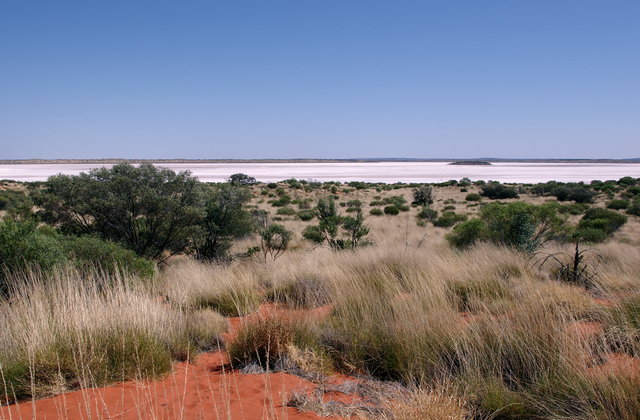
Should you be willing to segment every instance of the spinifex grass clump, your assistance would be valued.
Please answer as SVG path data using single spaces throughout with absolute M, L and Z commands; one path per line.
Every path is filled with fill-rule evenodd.
M 6 386 L 0 393 L 3 400 L 19 399 L 31 396 L 37 397 L 54 394 L 78 387 L 98 386 L 124 380 L 156 377 L 169 371 L 173 359 L 183 360 L 193 357 L 202 348 L 211 347 L 225 327 L 222 322 L 212 323 L 207 327 L 193 325 L 202 320 L 197 315 L 180 310 L 172 309 L 143 290 L 129 286 L 131 279 L 80 276 L 76 271 L 65 271 L 46 276 L 35 273 L 26 273 L 21 279 L 17 279 L 11 302 L 0 302 L 0 365 Z
M 245 315 L 254 311 L 262 300 L 260 293 L 260 285 L 254 271 L 248 266 L 223 267 L 212 264 L 205 264 L 194 262 L 187 262 L 169 267 L 162 276 L 163 289 L 171 302 L 183 308 L 210 308 L 225 316 L 238 316 Z

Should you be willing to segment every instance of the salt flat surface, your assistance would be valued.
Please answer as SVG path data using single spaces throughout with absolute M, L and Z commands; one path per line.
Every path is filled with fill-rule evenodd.
M 356 163 L 164 163 L 159 165 L 177 171 L 189 170 L 203 182 L 220 182 L 225 180 L 232 174 L 242 172 L 254 177 L 259 181 L 270 182 L 293 178 L 304 180 L 325 181 L 358 181 L 391 183 L 398 182 L 440 182 L 467 177 L 473 180 L 493 180 L 502 182 L 535 183 L 553 180 L 565 182 L 618 179 L 624 176 L 640 177 L 640 164 L 600 163 L 494 163 L 490 166 L 470 165 L 449 165 L 445 162 L 361 162 Z M 43 181 L 53 174 L 77 174 L 88 171 L 92 168 L 112 165 L 96 164 L 0 164 L 0 179 L 10 179 L 18 181 Z

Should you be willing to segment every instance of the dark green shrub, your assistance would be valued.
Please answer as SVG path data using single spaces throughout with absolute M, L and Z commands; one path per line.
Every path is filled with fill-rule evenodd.
M 592 203 L 593 201 L 594 193 L 587 187 L 583 185 L 570 185 L 566 186 L 562 186 L 555 189 L 552 193 L 559 201 L 574 201 L 577 203 Z
M 36 227 L 35 223 L 29 222 L 15 222 L 10 219 L 0 223 L 0 294 L 8 292 L 7 276 L 29 268 L 35 268 L 46 272 L 65 264 L 67 260 L 61 243 L 57 236 L 45 234 Z
M 312 220 L 315 216 L 315 211 L 311 210 L 299 210 L 297 214 L 299 219 L 303 221 L 307 221 Z
M 634 199 L 629 207 L 626 211 L 627 214 L 635 215 L 636 216 L 640 216 L 640 198 L 635 198 L 637 199 Z
M 286 206 L 291 203 L 291 197 L 287 195 L 281 195 L 280 198 L 272 202 L 272 206 L 275 207 L 282 207 Z
M 483 221 L 479 219 L 474 219 L 457 224 L 450 233 L 445 236 L 450 245 L 456 248 L 463 249 L 472 245 L 479 241 L 489 239 L 489 230 L 487 224 Z
M 228 180 L 229 183 L 236 186 L 243 186 L 256 184 L 257 182 L 255 178 L 250 176 L 243 173 L 237 173 L 231 175 Z
M 272 182 L 267 184 L 267 188 L 271 189 L 275 189 L 278 188 L 278 184 Z
M 629 206 L 629 201 L 620 199 L 616 199 L 609 202 L 607 206 L 608 209 L 616 210 L 627 209 Z
M 562 214 L 567 213 L 573 215 L 578 215 L 583 214 L 589 209 L 589 205 L 585 203 L 574 203 L 570 204 L 562 205 L 558 207 L 558 212 Z
M 318 244 L 323 242 L 324 241 L 324 237 L 318 226 L 312 225 L 311 226 L 307 226 L 303 231 L 302 236 L 306 239 Z
M 592 208 L 587 211 L 578 224 L 578 229 L 592 228 L 601 230 L 608 236 L 612 234 L 623 225 L 627 222 L 627 217 L 615 211 L 598 208 Z
M 379 208 L 375 208 L 375 207 L 370 209 L 369 213 L 374 216 L 379 216 L 383 215 L 383 210 Z
M 419 219 L 432 221 L 436 219 L 438 215 L 438 212 L 428 207 L 424 207 L 418 212 L 417 216 Z
M 383 204 L 389 205 L 393 205 L 397 207 L 401 206 L 406 205 L 406 200 L 404 196 L 400 195 L 395 195 L 397 196 L 385 197 L 383 200 Z
M 557 236 L 563 231 L 565 220 L 557 215 L 557 204 L 548 204 L 537 206 L 521 202 L 514 203 L 492 203 L 482 208 L 480 212 L 480 218 L 458 225 L 446 238 L 453 247 L 463 248 L 481 240 L 488 240 L 495 243 L 514 247 L 523 251 L 532 251 L 545 242 Z
M 297 214 L 296 210 L 294 208 L 288 207 L 281 207 L 280 209 L 279 207 L 276 213 L 276 214 L 281 215 L 286 215 L 288 216 Z
M 152 277 L 155 273 L 155 264 L 151 261 L 137 256 L 133 251 L 126 249 L 115 243 L 102 240 L 95 237 L 67 237 L 64 241 L 64 247 L 70 261 L 80 270 L 89 272 L 96 268 L 111 274 L 120 271 L 141 277 Z
M 490 183 L 492 184 L 487 184 L 481 187 L 481 191 L 480 195 L 486 197 L 490 199 L 501 199 L 518 198 L 518 194 L 515 189 L 499 183 Z
M 394 205 L 389 205 L 384 208 L 384 213 L 388 215 L 395 215 L 399 214 L 400 210 Z
M 620 178 L 617 182 L 618 184 L 626 186 L 631 186 L 636 185 L 637 181 L 635 178 L 628 176 L 626 177 Z
M 481 199 L 481 195 L 477 193 L 469 193 L 471 194 L 467 194 L 465 198 L 466 201 L 480 201 Z
M 467 216 L 450 211 L 447 211 L 442 213 L 440 217 L 433 221 L 433 225 L 437 227 L 449 227 L 454 226 L 456 223 L 467 220 Z

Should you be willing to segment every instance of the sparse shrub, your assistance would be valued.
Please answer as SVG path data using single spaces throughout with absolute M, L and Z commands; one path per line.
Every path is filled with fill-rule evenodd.
M 297 214 L 299 219 L 303 221 L 307 221 L 311 220 L 316 216 L 315 211 L 311 210 L 299 210 Z
M 481 199 L 481 195 L 477 193 L 470 193 L 466 195 L 465 200 L 468 201 L 480 201 Z
M 478 241 L 487 240 L 496 243 L 517 248 L 522 251 L 532 252 L 547 241 L 561 234 L 564 228 L 565 220 L 557 215 L 557 206 L 552 204 L 537 206 L 521 202 L 514 203 L 491 203 L 481 209 L 479 223 L 472 220 L 447 236 L 447 239 L 452 246 L 464 248 Z
M 481 191 L 480 195 L 492 199 L 503 199 L 518 198 L 518 193 L 514 188 L 498 183 L 491 183 L 485 185 L 481 187 Z
M 289 243 L 292 237 L 293 233 L 285 228 L 283 225 L 277 224 L 272 224 L 265 227 L 260 233 L 262 250 L 266 261 L 268 256 L 275 260 L 285 252 L 288 248 Z
M 231 175 L 228 180 L 229 183 L 236 186 L 244 186 L 256 184 L 257 182 L 255 178 L 250 176 L 243 173 L 237 173 Z
M 487 240 L 489 239 L 489 229 L 485 222 L 479 219 L 474 219 L 457 224 L 454 228 L 446 237 L 447 241 L 455 248 L 464 249 L 480 241 Z
M 382 209 L 374 207 L 370 209 L 369 213 L 374 216 L 380 216 L 384 214 Z
M 629 201 L 620 199 L 616 199 L 609 202 L 607 206 L 608 209 L 616 210 L 620 210 L 627 209 L 630 205 Z
M 284 207 L 290 204 L 292 200 L 291 201 L 291 197 L 285 194 L 286 195 L 281 195 L 280 198 L 272 202 L 272 206 L 275 207 Z
M 389 205 L 384 208 L 384 213 L 387 215 L 398 215 L 400 211 L 395 205 Z
M 347 216 L 342 218 L 342 227 L 348 235 L 349 241 L 346 247 L 353 249 L 357 247 L 369 243 L 364 239 L 371 229 L 364 224 L 365 218 L 362 209 L 358 208 L 355 217 Z
M 433 221 L 433 225 L 437 227 L 449 227 L 454 226 L 456 223 L 467 220 L 467 216 L 462 214 L 458 214 L 452 211 L 444 211 L 440 217 Z
M 65 251 L 69 259 L 81 273 L 91 273 L 93 270 L 98 269 L 110 274 L 115 274 L 119 272 L 123 272 L 134 276 L 150 278 L 155 274 L 155 264 L 151 261 L 137 256 L 133 251 L 123 248 L 117 244 L 99 239 L 94 237 L 68 237 L 63 242 Z
M 421 206 L 428 206 L 432 204 L 434 200 L 433 188 L 429 185 L 425 185 L 420 187 L 413 190 L 413 199 L 414 197 L 413 204 Z
M 606 236 L 610 236 L 623 225 L 627 222 L 627 217 L 615 211 L 597 208 L 588 209 L 578 224 L 575 235 L 577 237 L 587 229 L 594 229 L 601 230 Z
M 581 185 L 568 185 L 556 188 L 552 193 L 559 201 L 574 201 L 577 203 L 592 203 L 594 194 L 587 186 Z
M 304 227 L 306 228 L 303 231 L 302 236 L 306 239 L 318 244 L 324 242 L 324 238 L 323 234 L 318 226 L 314 225 Z
M 631 204 L 626 211 L 627 214 L 635 215 L 636 216 L 640 216 L 640 198 L 637 198 L 633 200 Z
M 0 223 L 0 295 L 8 293 L 7 275 L 17 274 L 30 268 L 34 268 L 43 272 L 51 272 L 54 268 L 63 266 L 67 260 L 64 249 L 59 239 L 54 235 L 48 235 L 37 229 L 34 222 L 16 222 L 9 220 Z
M 280 209 L 279 207 L 276 213 L 276 214 L 281 215 L 285 215 L 289 216 L 297 214 L 296 210 L 294 208 L 290 207 L 281 207 Z
M 439 213 L 435 210 L 425 206 L 418 212 L 417 217 L 420 219 L 424 220 L 433 221 L 437 218 L 438 214 Z

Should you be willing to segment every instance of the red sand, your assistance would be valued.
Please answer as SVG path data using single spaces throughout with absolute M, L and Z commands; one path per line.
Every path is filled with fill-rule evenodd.
M 228 368 L 228 354 L 223 351 L 200 354 L 196 363 L 190 364 L 185 362 L 175 363 L 172 373 L 162 380 L 143 382 L 137 381 L 118 384 L 102 388 L 80 390 L 38 400 L 0 408 L 0 419 L 135 419 L 320 419 L 314 413 L 303 413 L 294 408 L 284 406 L 284 399 L 293 392 L 313 393 L 319 386 L 296 376 L 284 373 L 252 374 L 243 374 Z M 286 317 L 303 314 L 302 312 L 283 308 L 279 305 L 265 304 L 256 313 L 247 317 L 263 316 L 276 312 Z M 357 401 L 358 397 L 337 393 L 325 394 L 325 399 L 347 403 Z M 323 317 L 330 311 L 325 307 L 306 312 L 306 316 Z M 231 338 L 243 320 L 235 318 L 230 320 L 231 329 L 226 338 Z M 335 376 L 328 381 L 336 385 L 349 379 L 341 376 Z

